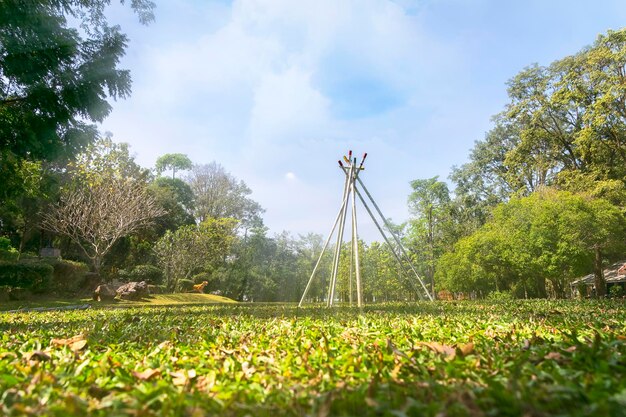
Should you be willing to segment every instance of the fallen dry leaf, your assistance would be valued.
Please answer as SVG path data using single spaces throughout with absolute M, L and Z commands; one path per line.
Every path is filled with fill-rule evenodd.
M 460 352 L 463 355 L 461 356 L 466 356 L 472 353 L 473 353 L 475 345 L 471 342 L 469 342 L 469 343 L 458 346 L 457 347 Z
M 182 386 L 187 385 L 190 380 L 195 378 L 198 375 L 194 369 L 189 369 L 191 370 L 186 370 L 174 372 L 170 372 L 170 376 L 172 376 L 172 383 L 177 386 Z
M 9 357 L 14 359 L 17 358 L 17 354 L 13 352 L 4 352 L 0 353 L 0 359 L 2 359 L 9 358 Z
M 556 352 L 551 352 L 544 356 L 544 359 L 551 360 L 558 360 L 562 358 L 562 356 L 560 353 Z
M 201 391 L 208 392 L 212 389 L 215 384 L 216 379 L 216 375 L 214 373 L 210 373 L 210 374 L 204 376 L 200 376 L 196 379 L 195 388 Z
M 456 355 L 456 350 L 454 347 L 436 342 L 420 342 L 416 345 L 421 346 L 425 346 L 437 353 L 443 354 L 448 359 L 453 359 Z
M 158 369 L 147 369 L 141 372 L 133 371 L 132 374 L 138 379 L 147 381 L 160 374 L 160 370 Z
M 73 352 L 77 352 L 83 349 L 87 345 L 87 341 L 84 335 L 79 335 L 66 339 L 59 339 L 53 338 L 51 341 L 51 346 L 68 346 Z
M 51 359 L 51 356 L 47 353 L 43 351 L 39 350 L 28 353 L 25 358 L 30 361 L 46 361 Z

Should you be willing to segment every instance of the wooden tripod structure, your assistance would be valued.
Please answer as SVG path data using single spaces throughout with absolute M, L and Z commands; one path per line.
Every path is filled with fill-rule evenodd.
M 363 305 L 357 227 L 356 202 L 357 195 L 393 254 L 405 272 L 407 267 L 416 277 L 419 286 L 410 281 L 421 300 L 433 300 L 433 297 L 416 271 L 406 251 L 399 238 L 395 235 L 386 218 L 359 177 L 360 172 L 364 170 L 363 165 L 368 153 L 363 154 L 361 161 L 357 166 L 357 157 L 353 158 L 351 149 L 347 156 L 343 156 L 344 163 L 339 159 L 338 164 L 345 176 L 342 201 L 341 207 L 303 293 L 299 304 L 299 308 L 303 304 L 325 252 L 333 235 L 339 225 L 333 259 L 332 272 L 328 290 L 327 306 L 330 307 L 334 304 L 336 286 L 344 232 L 349 202 L 351 202 L 351 221 L 352 225 L 349 294 L 350 305 L 352 305 L 352 273 L 355 272 L 356 282 L 357 306 L 361 307 Z M 364 192 L 398 247 L 394 247 L 364 198 L 360 190 Z

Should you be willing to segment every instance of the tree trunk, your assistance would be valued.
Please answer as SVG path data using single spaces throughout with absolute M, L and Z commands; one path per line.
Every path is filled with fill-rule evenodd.
M 600 298 L 604 298 L 606 294 L 606 282 L 603 275 L 602 260 L 602 254 L 600 248 L 595 248 L 594 273 L 594 280 L 596 291 L 596 297 Z
M 244 297 L 248 283 L 248 279 L 247 275 L 245 275 L 240 286 L 237 296 L 238 301 L 244 301 L 243 297 Z
M 98 276 L 100 276 L 100 272 L 102 259 L 100 256 L 96 256 L 92 258 L 92 265 L 93 263 L 94 273 Z
M 546 284 L 546 280 L 545 277 L 539 276 L 536 278 L 537 292 L 537 297 L 540 298 L 547 298 Z

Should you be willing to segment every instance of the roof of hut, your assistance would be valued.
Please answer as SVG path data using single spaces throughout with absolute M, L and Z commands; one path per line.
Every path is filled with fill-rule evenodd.
M 626 266 L 626 261 L 623 260 L 615 263 L 603 270 L 604 276 L 607 283 L 611 283 L 626 282 L 626 274 L 625 272 L 626 268 L 621 268 Z M 590 285 L 594 284 L 594 274 L 592 273 L 579 278 L 572 282 L 571 285 L 573 286 L 581 284 Z M 621 273 L 618 272 L 622 269 Z

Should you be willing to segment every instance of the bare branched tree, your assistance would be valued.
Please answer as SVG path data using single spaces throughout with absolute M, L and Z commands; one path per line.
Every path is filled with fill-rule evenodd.
M 213 162 L 205 165 L 194 165 L 186 179 L 196 198 L 194 215 L 199 223 L 211 218 L 215 219 L 222 218 L 233 218 L 239 221 L 241 226 L 246 229 L 256 222 L 260 221 L 260 216 L 264 211 L 259 204 L 248 197 L 252 192 L 246 184 L 229 173 L 219 164 Z
M 157 218 L 167 213 L 156 202 L 154 198 L 148 193 L 144 182 L 134 179 L 109 177 L 90 186 L 84 186 L 63 192 L 59 203 L 53 205 L 49 211 L 43 214 L 43 228 L 68 237 L 79 246 L 91 261 L 95 272 L 99 272 L 103 258 L 119 239 L 143 228 L 149 225 Z

